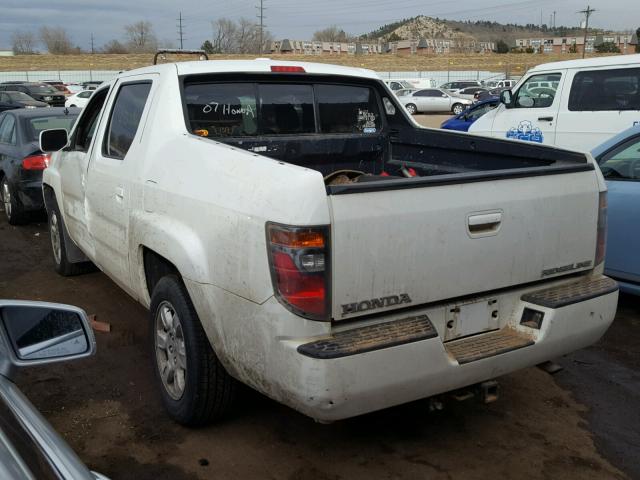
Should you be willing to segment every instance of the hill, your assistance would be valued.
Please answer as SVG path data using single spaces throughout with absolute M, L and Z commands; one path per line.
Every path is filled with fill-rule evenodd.
M 465 38 L 474 38 L 479 41 L 495 41 L 500 39 L 509 42 L 517 38 L 530 37 L 582 35 L 581 28 L 560 26 L 552 29 L 544 25 L 540 26 L 531 24 L 524 25 L 512 24 L 504 24 L 488 21 L 459 21 L 447 20 L 420 15 L 414 17 L 384 25 L 373 31 L 362 36 L 363 39 L 372 40 L 380 39 L 386 41 L 426 38 L 442 38 L 446 39 Z M 593 34 L 598 31 L 592 29 Z

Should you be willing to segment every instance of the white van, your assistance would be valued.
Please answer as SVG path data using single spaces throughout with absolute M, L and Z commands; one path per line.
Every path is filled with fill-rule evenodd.
M 550 63 L 537 66 L 530 70 L 512 90 L 503 92 L 501 96 L 502 104 L 473 123 L 468 131 L 474 134 L 531 141 L 584 151 L 589 150 L 616 134 L 640 122 L 640 55 L 634 54 Z

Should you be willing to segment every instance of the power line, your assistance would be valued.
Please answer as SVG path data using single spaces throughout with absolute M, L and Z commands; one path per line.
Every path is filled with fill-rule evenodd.
M 183 44 L 184 36 L 183 27 L 182 14 L 180 10 L 179 14 L 178 23 L 178 32 L 180 45 L 180 49 L 183 49 Z
M 584 35 L 583 48 L 582 57 L 584 60 L 586 51 L 587 41 L 588 28 L 589 22 L 589 18 L 592 13 L 596 11 L 595 9 L 591 9 L 589 5 L 588 5 L 586 9 L 581 11 L 577 12 L 585 15 L 585 22 Z
M 259 53 L 262 54 L 263 52 L 264 26 L 265 28 L 264 21 L 265 17 L 264 16 L 264 0 L 259 0 L 259 5 L 255 6 L 259 11 L 258 15 L 259 21 Z

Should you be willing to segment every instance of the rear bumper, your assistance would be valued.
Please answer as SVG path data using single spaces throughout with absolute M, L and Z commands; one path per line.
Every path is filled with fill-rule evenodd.
M 470 347 L 478 350 L 459 353 L 463 341 L 443 342 L 445 326 L 443 322 L 445 306 L 439 305 L 406 314 L 391 314 L 383 318 L 334 327 L 311 321 L 309 327 L 323 332 L 319 334 L 284 336 L 282 327 L 291 321 L 273 298 L 258 308 L 254 319 L 245 318 L 254 308 L 238 312 L 237 308 L 242 302 L 236 298 L 236 315 L 227 322 L 225 313 L 217 316 L 217 322 L 203 321 L 216 352 L 232 375 L 273 398 L 313 418 L 324 421 L 339 420 L 450 391 L 500 376 L 516 370 L 537 364 L 592 344 L 602 336 L 614 319 L 618 295 L 617 288 L 556 308 L 535 304 L 523 299 L 526 295 L 541 290 L 540 286 L 500 293 L 503 312 L 510 312 L 502 321 L 499 331 L 467 337 L 475 341 Z M 342 356 L 331 355 L 320 358 L 305 352 L 305 347 L 336 337 L 336 333 L 374 325 L 380 330 L 383 324 L 425 314 L 430 320 L 436 334 L 411 324 L 413 335 L 411 341 L 373 350 L 369 349 Z M 212 315 L 204 313 L 225 295 L 204 285 L 186 282 L 201 319 Z M 540 330 L 519 324 L 525 306 L 545 314 Z M 494 354 L 487 356 L 482 353 L 489 339 L 499 337 Z M 282 321 L 271 316 L 278 311 Z M 298 324 L 306 321 L 294 316 Z M 305 330 L 301 324 L 296 330 Z
M 44 209 L 44 202 L 42 190 L 42 180 L 30 180 L 28 181 L 22 181 L 17 183 L 16 188 L 16 193 L 23 207 L 27 211 L 38 211 Z

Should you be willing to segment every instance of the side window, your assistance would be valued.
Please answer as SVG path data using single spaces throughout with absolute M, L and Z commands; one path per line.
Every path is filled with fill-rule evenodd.
M 15 118 L 13 115 L 5 115 L 4 119 L 0 125 L 0 143 L 11 144 L 16 144 Z
M 380 131 L 382 123 L 381 117 L 378 107 L 377 97 L 371 88 L 357 86 L 335 85 L 328 85 L 318 84 L 315 90 L 318 107 L 320 127 L 321 133 L 375 133 Z
M 109 89 L 104 89 L 95 93 L 84 109 L 75 131 L 74 136 L 71 140 L 71 150 L 86 152 L 91 144 L 97 125 L 100 114 L 108 93 Z
M 10 101 L 8 97 L 5 93 L 0 92 L 0 102 L 8 102 Z
M 568 106 L 569 111 L 605 111 L 640 110 L 640 67 L 608 70 L 584 71 L 576 73 L 572 83 Z
M 264 134 L 292 134 L 315 133 L 315 126 L 313 96 L 313 90 L 311 85 L 259 84 L 261 128 Z
M 554 73 L 550 74 L 545 74 L 530 76 L 517 91 L 514 103 L 514 107 L 519 108 L 544 108 L 549 107 L 553 104 L 561 77 L 561 73 Z
M 151 82 L 148 81 L 144 82 L 123 84 L 120 88 L 113 104 L 108 125 L 105 134 L 105 138 L 103 146 L 103 154 L 108 157 L 118 159 L 124 159 L 136 135 L 142 115 L 151 87 Z
M 599 161 L 600 166 L 603 176 L 608 180 L 633 181 L 640 182 L 640 136 L 636 136 L 603 156 Z

